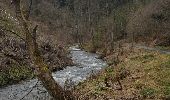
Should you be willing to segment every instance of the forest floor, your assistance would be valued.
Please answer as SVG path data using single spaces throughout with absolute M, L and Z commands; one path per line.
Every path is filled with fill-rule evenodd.
M 170 72 L 170 55 L 160 52 L 159 49 L 149 50 L 152 48 L 141 47 L 143 46 L 138 46 L 131 52 L 124 56 L 122 61 L 115 66 L 116 65 L 111 65 L 97 75 L 95 75 L 91 77 L 86 81 L 81 83 L 77 86 L 75 90 L 75 94 L 77 95 L 80 100 L 110 100 L 108 99 L 115 100 L 142 100 L 146 99 L 159 100 L 170 100 L 170 76 L 169 78 Z M 110 54 L 108 58 L 107 56 L 106 59 L 109 63 L 112 58 Z

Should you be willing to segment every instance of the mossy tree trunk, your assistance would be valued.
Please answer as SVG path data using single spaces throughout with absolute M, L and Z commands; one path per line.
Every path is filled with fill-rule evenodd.
M 49 68 L 47 64 L 45 64 L 44 60 L 43 62 L 43 58 L 42 58 L 38 49 L 38 45 L 37 45 L 35 36 L 32 35 L 32 33 L 34 33 L 35 35 L 37 26 L 34 28 L 33 32 L 29 31 L 28 21 L 23 13 L 22 7 L 21 4 L 21 0 L 13 0 L 13 2 L 15 6 L 16 11 L 16 15 L 19 21 L 23 28 L 24 29 L 22 29 L 26 36 L 26 42 L 27 48 L 29 55 L 29 56 L 31 60 L 34 65 L 35 70 L 38 78 L 42 83 L 43 85 L 51 96 L 55 98 L 53 99 L 60 100 L 73 100 L 71 92 L 68 92 L 66 93 L 59 84 L 57 84 L 52 76 L 52 74 L 48 68 Z

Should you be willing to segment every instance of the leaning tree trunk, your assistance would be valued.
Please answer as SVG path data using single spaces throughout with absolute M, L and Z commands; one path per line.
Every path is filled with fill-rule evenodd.
M 14 6 L 15 4 L 16 12 L 17 17 L 21 24 L 23 28 L 23 32 L 25 33 L 26 37 L 26 43 L 29 55 L 31 60 L 34 65 L 34 66 L 36 73 L 36 74 L 38 78 L 42 83 L 43 85 L 51 96 L 55 98 L 53 99 L 60 100 L 71 100 L 73 99 L 71 93 L 72 92 L 68 92 L 67 95 L 65 92 L 59 84 L 57 84 L 52 76 L 52 74 L 48 68 L 49 68 L 47 64 L 44 63 L 43 58 L 42 58 L 38 49 L 37 42 L 36 44 L 35 36 L 34 36 L 30 33 L 33 33 L 29 31 L 29 27 L 28 26 L 27 21 L 24 14 L 23 14 L 21 6 L 21 0 L 13 0 Z M 34 35 L 36 32 L 37 25 L 36 27 L 33 31 Z

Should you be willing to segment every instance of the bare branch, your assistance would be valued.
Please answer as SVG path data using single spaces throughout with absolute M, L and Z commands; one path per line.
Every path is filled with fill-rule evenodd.
M 20 0 L 14 0 L 18 2 L 15 3 L 16 13 L 17 17 L 21 24 L 22 24 L 24 32 L 26 36 L 26 43 L 28 51 L 29 56 L 31 60 L 32 61 L 34 66 L 37 73 L 36 73 L 38 77 L 38 78 L 43 84 L 43 85 L 52 97 L 54 97 L 54 99 L 59 100 L 64 100 L 66 96 L 68 99 L 69 100 L 74 100 L 74 97 L 70 90 L 67 95 L 63 93 L 65 92 L 59 84 L 57 84 L 53 77 L 51 72 L 48 68 L 48 65 L 45 63 L 43 58 L 41 57 L 40 52 L 38 49 L 38 45 L 37 47 L 36 43 L 33 38 L 31 33 L 33 32 L 30 32 L 27 20 L 24 15 L 23 11 L 21 7 L 21 3 Z M 35 34 L 36 34 L 36 30 L 38 26 L 34 28 L 35 32 L 34 30 Z
M 35 41 L 36 39 L 36 37 L 37 33 L 36 35 L 38 26 L 37 24 L 33 30 L 32 35 L 32 36 Z
M 38 83 L 38 79 L 36 83 L 27 94 L 23 96 L 20 100 L 23 100 L 26 96 L 30 94 L 35 87 L 36 87 Z
M 15 35 L 21 39 L 21 40 L 25 41 L 26 40 L 15 32 L 11 30 L 4 28 L 0 29 L 3 31 L 9 32 Z

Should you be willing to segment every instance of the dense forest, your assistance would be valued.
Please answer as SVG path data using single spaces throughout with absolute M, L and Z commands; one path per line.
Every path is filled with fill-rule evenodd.
M 16 85 L 28 80 L 38 79 L 52 98 L 56 100 L 146 100 L 169 100 L 170 98 L 170 15 L 170 0 L 0 0 L 0 88 L 0 100 L 6 100 L 2 98 L 4 93 L 2 92 L 4 87 L 8 88 L 10 86 Z M 96 60 L 98 59 L 107 63 L 106 66 L 96 73 L 93 69 L 88 78 L 73 86 L 69 85 L 72 89 L 63 88 L 55 78 L 53 73 L 67 70 L 71 67 L 80 66 L 84 64 L 89 64 L 80 56 L 85 56 L 90 60 L 95 53 L 98 57 L 92 58 Z M 26 96 L 30 94 L 33 90 L 27 93 L 27 94 L 20 98 L 10 98 L 16 100 L 41 100 L 33 98 L 26 99 Z M 94 61 L 92 65 L 86 65 L 92 68 L 96 61 Z M 71 81 L 73 79 L 68 79 L 64 82 Z M 73 59 L 75 56 L 80 58 Z M 100 62 L 95 64 L 99 66 Z M 51 100 L 46 98 L 42 100 Z M 70 77 L 72 74 L 70 70 Z M 77 59 L 80 61 L 77 63 Z M 81 67 L 77 67 L 78 70 Z

